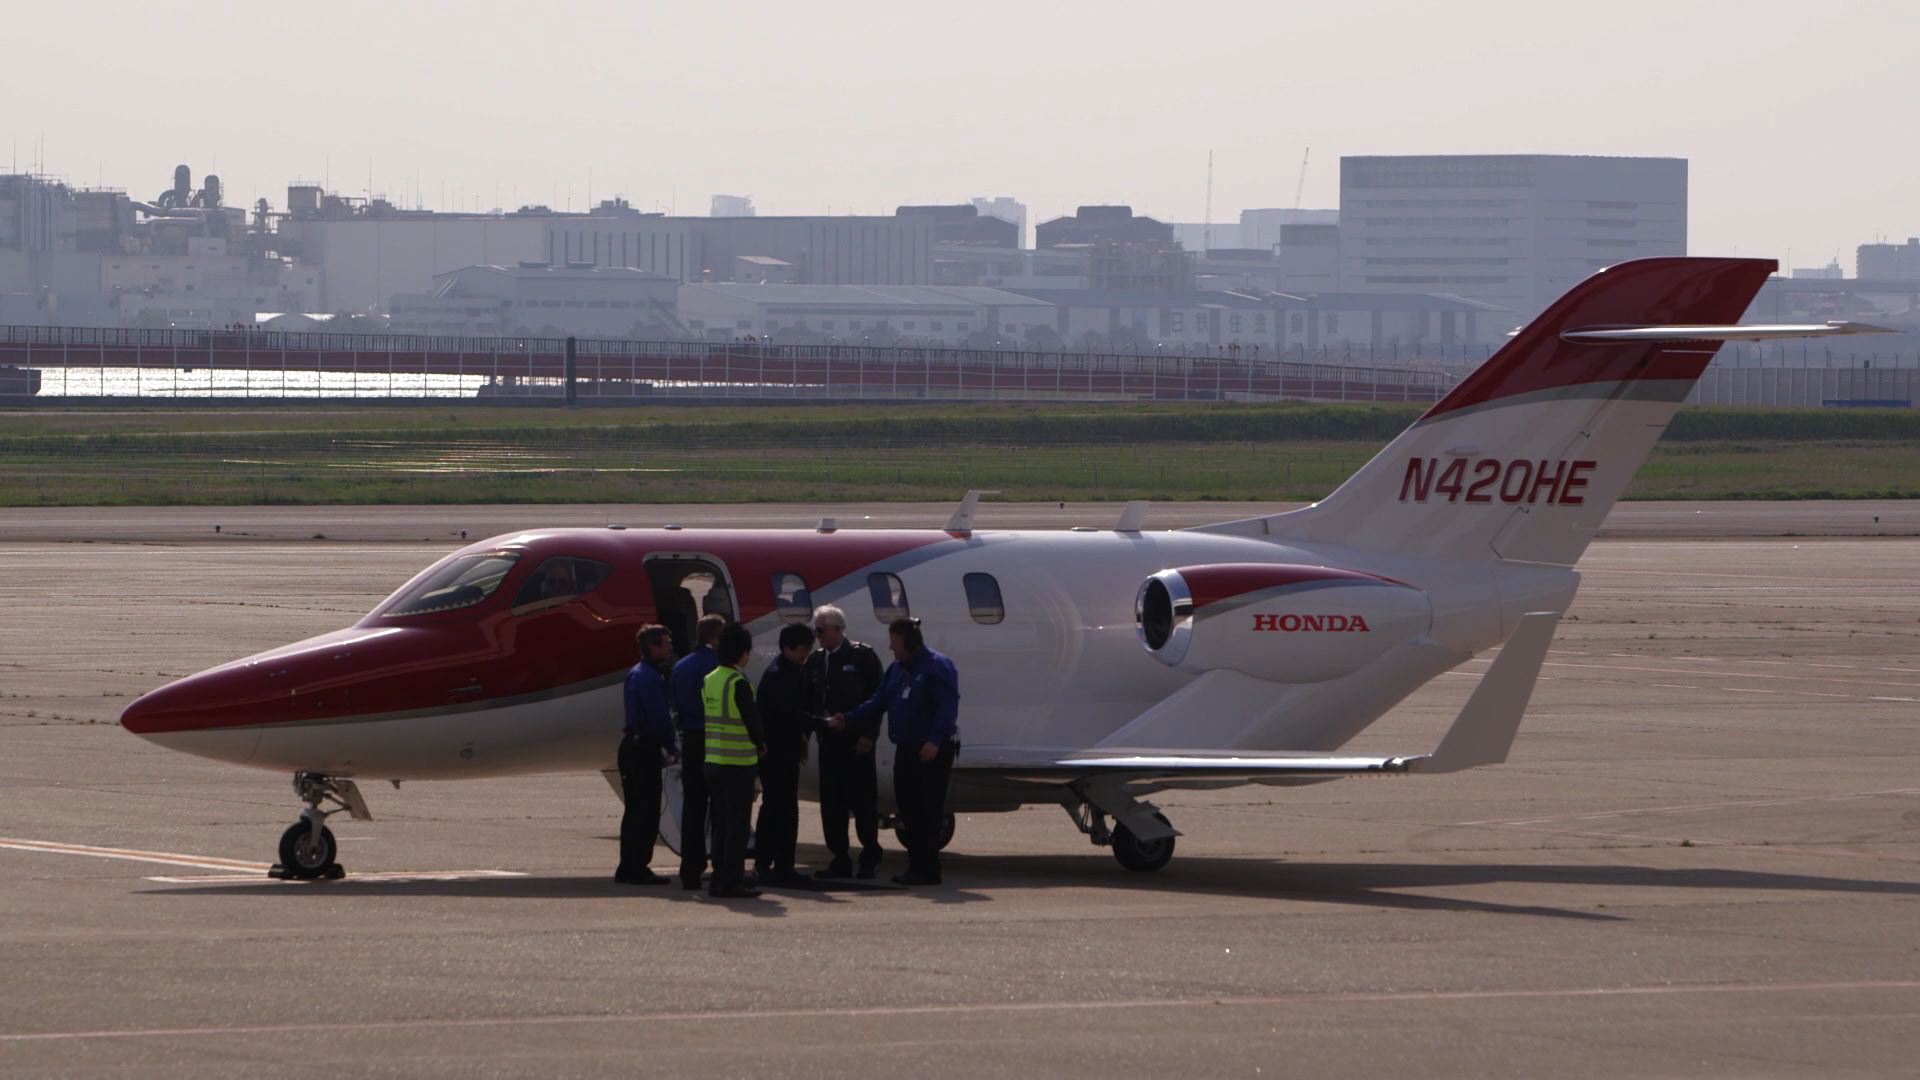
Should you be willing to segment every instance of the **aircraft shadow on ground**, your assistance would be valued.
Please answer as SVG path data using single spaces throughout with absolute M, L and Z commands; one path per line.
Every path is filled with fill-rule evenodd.
M 948 853 L 943 888 L 909 890 L 865 882 L 821 883 L 813 887 L 768 889 L 762 899 L 715 901 L 672 884 L 650 887 L 619 887 L 603 876 L 567 875 L 456 879 L 366 879 L 308 885 L 200 885 L 152 890 L 163 895 L 260 896 L 263 887 L 290 898 L 339 893 L 389 897 L 420 896 L 505 900 L 623 898 L 724 904 L 761 917 L 777 917 L 794 904 L 845 904 L 864 897 L 881 902 L 990 903 L 993 892 L 1021 889 L 1076 888 L 1338 904 L 1417 911 L 1454 911 L 1620 922 L 1628 916 L 1583 908 L 1514 903 L 1404 891 L 1509 885 L 1548 886 L 1568 890 L 1595 888 L 1788 891 L 1920 896 L 1920 883 L 1704 867 L 1675 869 L 1612 865 L 1400 862 L 1388 863 L 1282 861 L 1263 857 L 1180 857 L 1164 871 L 1148 874 L 1129 873 L 1104 854 L 976 855 Z M 813 859 L 803 847 L 801 860 L 823 864 L 824 850 Z

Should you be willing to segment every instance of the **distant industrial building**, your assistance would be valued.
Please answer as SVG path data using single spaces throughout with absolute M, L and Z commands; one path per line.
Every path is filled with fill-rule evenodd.
M 1094 205 L 1078 207 L 1074 215 L 1054 218 L 1039 224 L 1036 230 L 1036 247 L 1043 249 L 1066 245 L 1088 245 L 1104 243 L 1174 243 L 1173 226 L 1147 216 L 1134 214 L 1131 206 L 1124 205 Z
M 1341 165 L 1340 288 L 1348 291 L 1441 292 L 1477 299 L 1512 310 L 1519 319 L 1530 318 L 1567 289 L 1605 266 L 1642 257 L 1685 255 L 1687 247 L 1687 163 L 1684 159 L 1539 155 L 1344 157 Z
M 969 202 L 982 214 L 1012 223 L 1015 227 L 1016 247 L 1024 247 L 1027 243 L 1027 228 L 1029 212 L 1027 205 L 1006 195 L 988 198 L 974 197 Z
M 1900 281 L 1920 281 L 1920 238 L 1908 238 L 1904 244 L 1878 243 L 1859 245 L 1856 255 L 1856 277 L 1865 280 Z
M 971 203 L 945 205 L 902 205 L 895 210 L 898 217 L 925 217 L 933 223 L 933 239 L 935 244 L 1017 249 L 1020 243 L 1020 228 L 1017 224 L 983 212 Z
M 1488 304 L 1445 295 L 1324 293 L 1308 295 L 1201 291 L 1174 293 L 1149 290 L 1037 289 L 1015 290 L 1053 306 L 1058 337 L 1072 346 L 1170 350 L 1221 349 L 1272 356 L 1281 351 L 1325 352 L 1435 349 L 1486 344 L 1512 328 L 1511 314 Z
M 1338 211 L 1331 209 L 1256 208 L 1241 211 L 1237 222 L 1192 223 L 1172 223 L 1173 238 L 1190 251 L 1199 253 L 1219 249 L 1272 251 L 1282 245 L 1284 228 L 1297 225 L 1335 226 L 1338 222 Z
M 626 268 L 521 263 L 511 266 L 471 266 L 436 276 L 432 293 L 395 295 L 390 304 L 390 328 L 397 333 L 457 336 L 513 336 L 671 339 L 687 336 L 675 312 L 680 282 L 668 276 Z
M 711 200 L 710 217 L 755 217 L 756 213 L 751 196 L 741 196 L 717 194 Z
M 1018 289 L 1022 295 L 1047 303 L 1054 312 L 1054 330 L 1059 340 L 1078 347 L 1136 348 L 1151 351 L 1158 346 L 1180 351 L 1197 346 L 1260 345 L 1271 352 L 1277 345 L 1278 308 L 1269 299 L 1229 292 L 1175 292 L 1134 289 L 1036 289 Z
M 742 257 L 760 257 L 788 264 L 792 276 L 805 283 L 919 285 L 931 282 L 934 221 L 927 216 L 677 217 L 638 212 L 621 200 L 608 200 L 586 213 L 558 213 L 539 205 L 504 214 L 450 214 L 399 210 L 378 201 L 348 214 L 294 212 L 279 224 L 280 245 L 321 270 L 324 311 L 349 312 L 380 308 L 393 294 L 431 291 L 436 276 L 473 265 L 512 265 L 523 261 L 628 268 L 666 275 L 682 282 L 727 281 L 737 275 Z
M 811 285 L 688 284 L 679 289 L 679 314 L 692 336 L 721 341 L 752 337 L 784 344 L 833 341 L 858 344 L 920 343 L 993 346 L 997 341 L 1011 347 L 1054 327 L 1054 309 L 1047 303 L 1012 292 L 989 288 Z
M 175 168 L 173 184 L 150 201 L 135 200 L 122 191 L 77 188 L 39 175 L 0 175 L 0 319 L 10 323 L 206 328 L 250 322 L 258 310 L 300 309 L 318 299 L 318 274 L 292 264 L 262 241 L 260 231 L 249 231 L 246 211 L 224 205 L 220 179 L 210 174 L 196 189 L 189 167 Z

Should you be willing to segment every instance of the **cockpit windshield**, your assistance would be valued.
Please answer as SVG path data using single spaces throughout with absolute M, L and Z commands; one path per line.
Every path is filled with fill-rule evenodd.
M 497 590 L 520 556 L 516 551 L 496 551 L 458 556 L 443 563 L 391 601 L 380 614 L 384 617 L 418 615 L 464 608 L 480 603 Z

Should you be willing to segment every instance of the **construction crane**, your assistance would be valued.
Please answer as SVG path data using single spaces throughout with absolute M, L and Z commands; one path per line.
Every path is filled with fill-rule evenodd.
M 1296 210 L 1300 208 L 1303 196 L 1305 182 L 1310 154 L 1310 145 L 1303 153 L 1293 206 Z

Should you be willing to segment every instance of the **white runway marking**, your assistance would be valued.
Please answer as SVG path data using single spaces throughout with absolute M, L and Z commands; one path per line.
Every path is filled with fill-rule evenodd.
M 264 875 L 271 864 L 180 853 L 147 851 L 24 839 L 0 837 L 0 848 L 24 851 L 153 863 L 198 869 L 234 871 L 252 871 Z
M 1641 808 L 1628 808 L 1603 812 L 1589 812 L 1522 819 L 1488 819 L 1458 822 L 1457 826 L 1517 826 L 1586 819 L 1597 816 L 1646 814 L 1673 815 L 1711 812 L 1719 810 L 1789 805 L 1810 802 L 1825 802 L 1880 797 L 1895 797 L 1920 795 L 1920 787 L 1748 800 L 1741 800 Z
M 1723 677 L 1794 681 L 1817 681 L 1848 685 L 1915 686 L 1920 687 L 1920 683 L 1909 683 L 1874 679 L 1864 681 L 1817 675 L 1799 675 L 1795 676 L 1718 670 L 1712 672 L 1670 668 L 1621 665 L 1587 664 L 1547 660 L 1545 666 L 1563 667 L 1609 671 L 1670 674 L 1688 676 Z M 1691 662 L 1691 658 L 1676 662 Z
M 806 1008 L 736 1011 L 571 1014 L 323 1023 L 102 1030 L 0 1034 L 0 1043 L 304 1034 L 633 1023 L 646 1024 L 717 1021 L 732 1024 L 753 1020 L 1061 1013 L 1085 1013 L 1143 1009 L 1302 1006 L 1326 1004 L 1393 1004 L 1406 1002 L 1625 998 L 1717 994 L 1805 994 L 1920 990 L 1920 980 L 1854 980 L 1825 982 L 1623 986 L 1530 990 L 1452 990 L 1368 991 L 1065 1002 L 957 1003 Z
M 221 874 L 182 876 L 150 876 L 145 880 L 170 884 L 246 883 L 274 882 L 266 877 L 271 864 L 182 853 L 135 850 L 15 838 L 0 837 L 0 848 L 30 852 L 78 856 L 157 864 L 187 869 L 225 871 Z M 526 877 L 522 872 L 492 869 L 481 870 L 393 871 L 352 874 L 341 880 L 385 881 L 428 880 L 440 881 Z
M 358 881 L 451 881 L 526 877 L 527 873 L 502 870 L 449 870 L 445 871 L 392 871 L 361 873 L 349 873 L 342 879 L 320 882 L 289 880 L 287 884 L 324 884 L 335 887 Z M 263 883 L 281 884 L 258 874 L 243 875 L 149 876 L 145 880 L 166 884 Z

